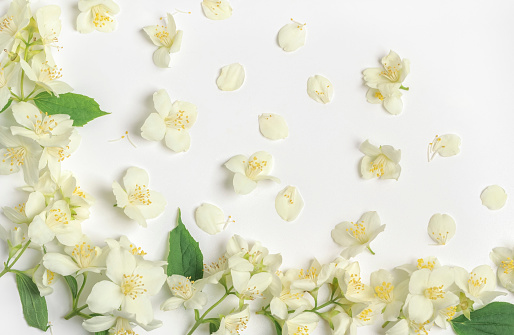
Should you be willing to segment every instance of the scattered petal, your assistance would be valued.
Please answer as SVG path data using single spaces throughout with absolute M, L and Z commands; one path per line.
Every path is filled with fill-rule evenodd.
M 223 210 L 216 206 L 208 203 L 204 203 L 196 209 L 195 213 L 195 217 L 196 223 L 200 229 L 211 235 L 214 235 L 224 230 L 230 222 L 235 222 L 230 216 L 226 220 Z
M 507 195 L 504 189 L 497 185 L 492 185 L 484 189 L 480 197 L 482 201 L 482 204 L 491 210 L 497 210 L 502 208 L 505 204 L 507 199 Z
M 281 115 L 275 114 L 261 114 L 259 117 L 259 128 L 262 135 L 267 138 L 271 140 L 276 140 L 288 138 L 289 132 L 288 126 L 285 120 Z
M 326 78 L 320 75 L 316 75 L 309 78 L 307 85 L 307 92 L 310 97 L 317 102 L 325 104 L 329 103 L 332 99 L 333 95 L 333 87 L 331 82 Z
M 202 8 L 204 13 L 206 17 L 212 20 L 224 20 L 232 16 L 232 8 L 228 0 L 203 0 L 202 4 Z
M 282 219 L 289 222 L 295 220 L 298 216 L 302 210 L 304 206 L 304 202 L 302 197 L 300 193 L 296 187 L 292 186 L 288 186 L 278 193 L 275 202 L 275 207 L 277 212 Z
M 461 139 L 458 135 L 452 134 L 448 134 L 440 136 L 436 135 L 433 141 L 429 143 L 428 152 L 428 158 L 430 162 L 434 158 L 436 154 L 438 154 L 443 157 L 448 157 L 456 155 L 460 152 Z
M 431 218 L 428 225 L 428 233 L 431 238 L 437 243 L 441 245 L 445 245 L 455 234 L 456 229 L 456 225 L 454 219 L 450 215 L 444 214 L 434 214 Z
M 235 91 L 241 87 L 245 79 L 245 71 L 243 66 L 238 63 L 233 63 L 235 64 L 228 65 L 222 68 L 219 76 L 216 83 L 219 89 L 223 91 Z
M 278 44 L 283 50 L 287 52 L 291 52 L 296 50 L 301 47 L 305 44 L 306 37 L 306 33 L 305 24 L 303 24 L 296 22 L 291 19 L 292 23 L 287 24 L 281 28 L 278 34 Z

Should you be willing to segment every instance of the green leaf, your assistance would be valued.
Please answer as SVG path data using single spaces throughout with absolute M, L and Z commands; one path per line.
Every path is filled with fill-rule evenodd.
M 13 100 L 11 99 L 9 99 L 5 106 L 0 110 L 0 114 L 1 113 L 8 109 L 12 103 Z
M 186 228 L 181 219 L 181 213 L 179 208 L 177 220 L 178 225 L 170 232 L 169 241 L 169 248 L 167 272 L 168 277 L 174 274 L 181 275 L 187 277 L 194 281 L 203 278 L 203 256 L 199 247 L 199 243 L 195 241 Z
M 76 299 L 78 290 L 78 285 L 76 280 L 73 276 L 69 275 L 70 276 L 64 276 L 64 280 L 65 279 L 67 284 L 70 289 L 73 299 L 74 300 Z
M 471 312 L 471 319 L 469 320 L 462 315 L 450 321 L 453 329 L 459 335 L 481 335 L 485 334 L 504 335 L 510 335 L 514 334 L 514 305 L 506 302 L 493 302 L 478 310 Z
M 34 97 L 34 102 L 41 111 L 50 115 L 59 114 L 67 114 L 74 121 L 73 125 L 77 127 L 81 127 L 90 121 L 98 117 L 109 114 L 100 109 L 98 103 L 93 99 L 83 95 L 71 93 L 62 94 L 58 97 L 52 95 L 47 92 L 43 92 Z
M 37 287 L 27 275 L 17 272 L 16 275 L 16 281 L 23 310 L 24 317 L 29 326 L 45 331 L 49 328 L 48 323 L 48 312 L 45 298 L 40 296 L 40 293 Z
M 220 324 L 220 320 L 216 318 L 217 322 L 211 321 L 209 324 L 209 333 L 211 334 L 219 330 Z
M 273 323 L 275 327 L 277 334 L 278 335 L 282 335 L 282 327 L 279 322 L 275 319 L 273 319 Z

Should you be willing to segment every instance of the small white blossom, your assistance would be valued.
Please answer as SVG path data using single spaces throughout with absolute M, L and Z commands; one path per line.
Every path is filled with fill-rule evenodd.
M 428 226 L 428 234 L 437 244 L 444 245 L 455 235 L 456 227 L 454 219 L 448 214 L 434 214 L 430 219 Z
M 360 151 L 365 154 L 361 161 L 360 169 L 362 177 L 365 179 L 377 178 L 388 179 L 394 179 L 398 180 L 401 172 L 401 168 L 399 164 L 401 157 L 401 151 L 394 149 L 394 147 L 387 145 L 377 147 L 373 145 L 367 140 L 361 144 Z
M 162 68 L 169 68 L 171 59 L 170 54 L 180 51 L 183 34 L 183 30 L 177 30 L 175 21 L 172 15 L 168 13 L 167 16 L 167 25 L 156 25 L 143 28 L 152 41 L 158 48 L 153 55 L 153 60 L 155 65 Z
M 406 59 L 402 60 L 393 50 L 388 55 L 382 58 L 382 62 L 383 68 L 369 68 L 363 71 L 365 84 L 371 88 L 378 89 L 378 84 L 398 83 L 402 83 L 410 71 L 410 62 Z
M 397 115 L 401 113 L 403 108 L 403 103 L 401 99 L 402 93 L 400 92 L 400 88 L 401 84 L 397 83 L 385 83 L 376 85 L 379 88 L 369 88 L 367 92 L 366 97 L 368 102 L 374 104 L 382 104 L 389 113 L 393 115 Z
M 150 322 L 144 324 L 137 321 L 134 314 L 116 310 L 106 315 L 96 316 L 83 322 L 82 325 L 84 329 L 92 333 L 101 332 L 105 330 L 109 330 L 109 334 L 118 335 L 136 335 L 132 328 L 135 326 L 139 326 L 147 331 L 153 330 L 162 326 L 162 322 L 155 319 Z
M 161 303 L 161 310 L 167 311 L 175 309 L 183 305 L 185 309 L 202 309 L 207 303 L 208 299 L 207 294 L 201 291 L 204 285 L 201 281 L 192 282 L 186 277 L 179 275 L 173 275 L 167 278 L 167 284 L 173 295 L 174 296 Z
M 0 17 L 0 50 L 7 49 L 9 52 L 13 44 L 19 32 L 28 25 L 31 15 L 30 5 L 28 0 L 13 0 L 11 3 L 7 12 L 4 16 Z
M 32 60 L 32 67 L 22 59 L 20 61 L 20 65 L 29 79 L 46 91 L 53 94 L 58 97 L 60 94 L 64 94 L 73 91 L 73 88 L 63 81 L 59 80 L 62 76 L 62 68 L 58 68 L 57 65 L 53 65 L 48 62 L 44 53 L 38 53 Z
M 77 30 L 81 33 L 90 33 L 96 30 L 102 32 L 111 32 L 116 29 L 117 23 L 114 16 L 120 12 L 120 6 L 112 0 L 79 0 L 78 4 L 78 8 L 81 12 L 77 18 Z
M 454 267 L 455 277 L 455 283 L 468 299 L 471 299 L 474 303 L 473 308 L 477 309 L 489 303 L 497 297 L 506 294 L 502 292 L 496 291 L 496 276 L 492 268 L 487 265 L 482 265 L 474 268 L 470 273 L 462 267 Z
M 497 271 L 497 276 L 499 280 L 501 285 L 509 291 L 514 292 L 514 250 L 508 248 L 502 247 L 494 248 L 490 254 L 491 259 L 498 268 Z

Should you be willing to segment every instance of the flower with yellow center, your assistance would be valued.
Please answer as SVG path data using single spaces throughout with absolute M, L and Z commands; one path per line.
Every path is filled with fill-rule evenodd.
M 96 313 L 109 313 L 120 308 L 125 312 L 134 314 L 135 318 L 138 323 L 147 324 L 153 320 L 153 312 L 151 303 L 149 297 L 154 295 L 160 290 L 166 279 L 163 268 L 159 266 L 153 266 L 147 262 L 138 262 L 135 257 L 129 251 L 116 247 L 109 251 L 106 261 L 106 274 L 109 279 L 96 283 L 87 299 L 87 303 L 90 309 Z
M 141 168 L 131 167 L 127 171 L 123 179 L 124 190 L 119 183 L 115 181 L 112 185 L 114 194 L 117 201 L 117 206 L 123 209 L 125 214 L 130 218 L 137 221 L 143 228 L 147 226 L 146 220 L 154 218 L 160 215 L 164 210 L 166 203 L 165 198 L 158 192 L 149 190 L 147 185 L 149 184 L 149 177 L 147 172 Z
M 397 53 L 391 50 L 389 54 L 382 59 L 383 68 L 369 68 L 363 71 L 363 78 L 367 86 L 371 88 L 378 89 L 378 85 L 381 84 L 397 83 L 401 84 L 409 73 L 410 71 L 410 62 L 406 59 L 402 60 Z
M 204 281 L 191 281 L 190 279 L 180 275 L 173 275 L 167 278 L 167 284 L 173 296 L 165 301 L 161 305 L 161 310 L 167 311 L 175 309 L 183 305 L 185 309 L 202 309 L 208 301 L 207 294 L 201 291 L 204 285 Z
M 61 162 L 70 157 L 73 152 L 77 150 L 81 140 L 81 138 L 76 128 L 75 128 L 69 138 L 70 140 L 67 146 L 58 147 L 60 146 L 44 147 L 41 157 L 39 161 L 39 171 L 47 167 L 51 175 L 54 179 L 59 180 L 61 173 Z
M 134 332 L 133 327 L 138 326 L 148 331 L 158 328 L 162 326 L 162 322 L 155 319 L 146 324 L 139 323 L 136 319 L 134 314 L 116 310 L 105 315 L 99 315 L 84 321 L 81 325 L 88 331 L 94 333 L 100 333 L 107 329 L 111 335 L 138 335 Z
M 508 248 L 502 247 L 498 247 L 493 249 L 490 255 L 491 260 L 493 261 L 498 268 L 497 271 L 497 276 L 500 282 L 501 286 L 514 293 L 514 250 Z
M 394 321 L 398 318 L 402 306 L 408 293 L 408 280 L 402 280 L 392 275 L 394 274 L 382 269 L 371 273 L 370 285 L 374 291 L 374 303 L 377 305 L 379 310 L 383 310 L 383 316 L 385 321 Z
M 309 312 L 304 312 L 302 308 L 301 308 L 294 313 L 289 315 L 288 319 L 284 323 L 282 334 L 287 335 L 309 335 L 313 333 L 317 326 L 320 319 L 315 313 Z
M 111 32 L 116 29 L 117 23 L 114 15 L 118 14 L 120 10 L 120 6 L 112 0 L 79 0 L 78 7 L 81 12 L 77 18 L 77 30 L 81 33 L 90 33 L 96 30 L 102 32 Z
M 254 300 L 260 298 L 264 298 L 264 292 L 268 287 L 271 283 L 272 279 L 272 275 L 267 272 L 262 272 L 252 275 L 248 272 L 244 271 L 236 271 L 232 270 L 231 274 L 233 285 L 237 293 L 237 295 L 241 301 L 248 300 Z
M 28 25 L 31 15 L 30 5 L 28 0 L 13 0 L 11 3 L 7 12 L 4 16 L 0 17 L 0 50 L 7 49 L 9 52 L 17 35 L 24 27 Z
M 354 222 L 345 221 L 339 224 L 333 229 L 331 234 L 334 241 L 345 248 L 341 254 L 341 256 L 348 259 L 354 257 L 360 253 L 367 249 L 374 254 L 369 245 L 378 235 L 380 233 L 384 231 L 386 225 L 381 225 L 381 222 L 377 212 L 373 211 L 364 213 L 358 221 Z
M 373 300 L 374 296 L 374 291 L 372 287 L 362 282 L 362 279 L 360 273 L 360 266 L 358 262 L 354 262 L 346 267 L 342 280 L 339 280 L 339 285 L 346 299 L 352 302 L 369 304 Z
M 288 318 L 288 309 L 295 310 L 300 308 L 311 309 L 313 304 L 307 299 L 307 295 L 305 290 L 291 287 L 291 285 L 298 277 L 297 272 L 293 269 L 288 271 L 285 275 L 280 272 L 278 272 L 272 276 L 272 282 L 270 283 L 269 290 L 273 297 L 270 303 L 270 310 L 273 315 L 284 320 Z
M 225 163 L 225 167 L 234 173 L 233 184 L 235 192 L 239 194 L 246 195 L 255 189 L 258 181 L 269 179 L 278 183 L 281 181 L 277 178 L 269 175 L 273 166 L 273 157 L 268 153 L 264 151 L 259 151 L 248 157 L 241 155 L 235 156 Z
M 50 63 L 46 58 L 45 53 L 38 53 L 32 60 L 32 65 L 30 66 L 27 62 L 22 59 L 19 61 L 21 66 L 28 78 L 34 82 L 38 86 L 48 92 L 53 94 L 59 98 L 59 94 L 64 94 L 73 91 L 73 88 L 66 83 L 60 80 L 62 77 L 62 68 L 59 68 L 55 65 Z
M 73 120 L 71 120 L 69 115 L 62 114 L 48 115 L 41 112 L 38 108 L 31 104 L 26 102 L 19 102 L 12 107 L 14 119 L 22 126 L 11 126 L 11 131 L 13 135 L 20 135 L 34 140 L 43 147 L 52 147 L 56 146 L 61 147 L 68 145 L 73 131 Z
M 360 151 L 365 154 L 361 161 L 360 168 L 362 177 L 365 179 L 377 178 L 386 179 L 394 179 L 398 180 L 401 172 L 401 168 L 399 164 L 401 157 L 401 151 L 394 149 L 394 147 L 387 145 L 377 147 L 373 145 L 367 140 L 361 144 Z
M 61 11 L 60 7 L 55 5 L 48 5 L 50 6 L 45 6 L 38 9 L 35 15 L 36 21 L 38 26 L 38 30 L 41 37 L 41 42 L 43 46 L 46 57 L 50 64 L 54 65 L 55 63 L 52 55 L 51 48 L 57 48 L 58 51 L 61 48 L 56 44 L 59 42 L 58 38 L 61 32 L 61 28 L 62 28 L 60 19 Z
M 436 312 L 447 307 L 456 305 L 460 302 L 458 296 L 448 290 L 454 282 L 454 272 L 452 268 L 444 266 L 432 270 L 426 269 L 419 270 L 412 273 L 409 283 L 410 302 L 409 307 L 409 312 L 412 319 L 418 322 L 424 322 L 423 320 L 431 319 Z
M 250 316 L 249 305 L 245 305 L 238 311 L 233 312 L 230 314 L 222 317 L 218 331 L 211 334 L 215 335 L 238 335 L 247 328 L 247 325 L 249 321 Z
M 105 254 L 101 248 L 93 245 L 85 235 L 84 235 L 80 241 L 73 246 L 68 246 L 63 249 L 66 254 L 48 252 L 43 257 L 43 263 L 46 268 L 54 272 L 64 276 L 75 274 L 78 275 L 85 272 L 90 272 L 99 273 L 105 269 Z
M 166 90 L 162 89 L 153 94 L 154 106 L 158 113 L 151 113 L 141 128 L 141 136 L 147 140 L 156 141 L 160 141 L 164 138 L 167 147 L 176 152 L 184 152 L 189 150 L 191 141 L 189 131 L 196 121 L 197 117 L 197 109 L 195 105 L 191 103 L 182 101 L 176 101 L 172 104 L 169 96 Z
M 177 30 L 175 21 L 172 15 L 168 13 L 167 16 L 167 25 L 156 25 L 143 28 L 154 44 L 159 47 L 153 54 L 153 60 L 156 66 L 163 68 L 168 68 L 170 64 L 170 54 L 180 51 L 183 33 L 181 30 Z
M 41 296 L 46 296 L 53 293 L 53 285 L 58 279 L 59 275 L 51 271 L 44 266 L 42 262 L 38 266 L 32 278 L 38 289 Z
M 366 95 L 367 101 L 372 104 L 382 104 L 386 111 L 393 115 L 397 115 L 401 113 L 403 108 L 403 103 L 401 99 L 402 93 L 401 95 L 400 88 L 401 84 L 397 83 L 379 84 L 377 88 L 369 88 Z

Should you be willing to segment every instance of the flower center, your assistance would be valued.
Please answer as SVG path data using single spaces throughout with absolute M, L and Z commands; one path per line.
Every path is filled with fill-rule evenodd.
M 85 268 L 89 267 L 90 264 L 97 255 L 97 251 L 90 245 L 85 242 L 82 242 L 82 244 L 76 244 L 73 251 L 72 252 L 72 257 L 78 265 L 81 268 Z
M 53 281 L 55 278 L 55 273 L 47 269 L 46 272 L 46 279 L 47 285 L 51 285 Z
M 186 125 L 189 123 L 188 116 L 189 115 L 184 115 L 186 111 L 179 110 L 175 115 L 166 117 L 165 119 L 165 123 L 167 127 L 173 128 L 179 130 L 185 129 Z
M 391 293 L 393 292 L 394 286 L 390 283 L 383 282 L 381 285 L 375 287 L 375 297 L 387 303 L 389 303 L 393 301 L 393 297 Z
M 253 180 L 260 174 L 267 165 L 267 161 L 263 161 L 265 160 L 259 161 L 254 155 L 253 159 L 250 159 L 247 167 L 245 173 L 247 177 Z
M 136 247 L 135 245 L 131 244 L 129 246 L 129 250 L 133 255 L 137 255 L 144 256 L 147 254 L 141 247 Z
M 435 262 L 427 261 L 426 264 L 424 259 L 418 259 L 417 261 L 417 265 L 418 269 L 426 269 L 433 270 L 435 265 Z
M 401 65 L 399 64 L 391 66 L 386 63 L 384 63 L 384 71 L 381 72 L 380 75 L 386 78 L 390 81 L 392 82 L 396 82 L 398 81 L 400 77 L 400 73 Z
M 74 189 L 73 194 L 78 196 L 82 198 L 85 198 L 86 197 L 84 192 L 81 190 L 80 186 L 78 186 Z
M 47 82 L 59 79 L 62 77 L 62 68 L 58 68 L 57 65 L 51 66 L 48 64 L 48 60 L 41 64 L 43 65 L 42 66 L 40 70 L 40 81 L 43 82 Z
M 350 293 L 358 293 L 364 291 L 365 287 L 363 283 L 361 281 L 361 277 L 357 274 L 351 274 L 350 277 L 351 278 L 348 283 L 347 294 Z
M 375 92 L 375 97 L 382 101 L 384 100 L 384 97 L 380 91 Z
M 447 321 L 449 321 L 453 319 L 456 314 L 457 310 L 457 306 L 451 306 L 449 307 L 448 307 L 441 312 L 442 315 L 445 316 Z
M 371 319 L 372 309 L 369 308 L 364 310 L 358 315 L 358 319 L 364 322 L 372 320 Z
M 364 225 L 363 226 L 364 221 L 359 222 L 355 223 L 351 222 L 352 225 L 353 223 L 354 228 L 347 228 L 346 230 L 350 235 L 356 239 L 362 244 L 368 242 L 368 237 L 366 233 L 366 229 Z
M 369 171 L 372 173 L 376 173 L 377 178 L 378 177 L 383 176 L 385 173 L 384 167 L 388 160 L 386 156 L 382 154 L 381 154 L 377 156 L 377 158 L 371 163 L 371 167 Z
M 33 116 L 37 119 L 34 125 L 34 131 L 36 135 L 41 136 L 46 134 L 51 135 L 51 133 L 58 124 L 53 117 L 47 115 L 46 113 L 45 116 L 41 117 L 42 112 L 40 116 L 36 115 Z
M 25 209 L 26 203 L 21 203 L 23 204 L 18 204 L 18 206 L 15 206 L 14 209 L 19 212 L 22 213 L 26 212 L 25 211 Z
M 115 21 L 109 16 L 109 12 L 108 10 L 105 6 L 101 5 L 97 5 L 91 8 L 94 19 L 93 20 L 93 24 L 94 24 L 96 28 L 100 28 L 104 27 L 107 23 L 112 23 Z
M 14 148 L 6 148 L 6 153 L 4 153 L 2 161 L 4 163 L 8 160 L 10 160 L 10 171 L 12 172 L 14 168 L 23 165 L 27 153 L 25 148 L 23 147 L 16 147 Z
M 303 326 L 299 325 L 296 330 L 293 334 L 294 335 L 309 335 L 309 328 L 307 326 Z
M 317 269 L 314 267 L 310 267 L 306 272 L 302 269 L 301 269 L 299 274 L 299 278 L 304 279 L 310 279 L 314 281 L 316 281 L 318 277 L 319 274 Z
M 428 335 L 428 330 L 424 327 L 430 323 L 428 319 L 426 322 L 422 323 L 417 323 L 413 321 L 410 321 L 410 327 L 414 332 L 414 334 L 419 335 Z
M 178 296 L 183 299 L 186 300 L 190 299 L 193 295 L 193 292 L 190 280 L 188 279 L 184 282 L 177 282 L 179 283 L 170 288 L 174 296 Z
M 487 278 L 479 277 L 477 279 L 477 274 L 472 272 L 468 281 L 469 285 L 469 289 L 470 293 L 474 296 L 478 296 L 483 288 L 486 284 L 487 282 Z
M 9 35 L 14 36 L 17 30 L 14 22 L 14 18 L 13 16 L 9 16 L 0 21 L 0 32 L 2 33 L 6 33 Z
M 172 38 L 170 38 L 169 33 L 167 30 L 167 27 L 160 25 L 158 25 L 155 30 L 156 30 L 155 34 L 154 35 L 164 46 L 169 48 L 170 47 L 172 46 L 173 42 Z
M 241 333 L 240 332 L 246 329 L 249 318 L 246 316 L 243 317 L 237 318 L 227 318 L 226 320 L 225 327 L 232 335 L 235 331 L 237 335 Z
M 444 233 L 439 232 L 436 236 L 435 232 L 432 232 L 432 234 L 440 244 L 445 245 L 447 241 L 449 233 L 448 231 Z
M 144 288 L 145 284 L 143 282 L 143 276 L 138 274 L 126 275 L 124 273 L 121 288 L 124 295 L 130 297 L 134 300 L 140 295 L 145 293 L 148 291 Z
M 53 220 L 47 220 L 47 223 L 50 228 L 54 227 L 58 225 L 67 225 L 69 222 L 68 218 L 66 213 L 60 209 L 51 209 L 49 217 Z
M 133 193 L 129 195 L 129 202 L 133 205 L 149 205 L 152 203 L 150 199 L 150 192 L 148 188 L 144 185 L 140 186 L 141 185 L 135 184 L 135 189 Z
M 120 317 L 116 318 L 116 323 L 114 327 L 114 335 L 137 335 L 132 329 L 132 328 L 128 320 Z
M 504 269 L 504 273 L 507 274 L 508 274 L 513 271 L 514 271 L 514 260 L 512 260 L 509 256 L 506 261 L 502 261 L 502 263 L 500 267 Z
M 439 286 L 436 286 L 427 288 L 425 291 L 425 297 L 426 297 L 431 300 L 443 299 L 445 295 L 445 293 L 443 290 L 443 285 Z
M 210 265 L 204 264 L 204 272 L 208 275 L 212 275 L 225 270 L 227 269 L 227 257 L 223 256 L 219 258 L 218 262 L 212 262 Z

